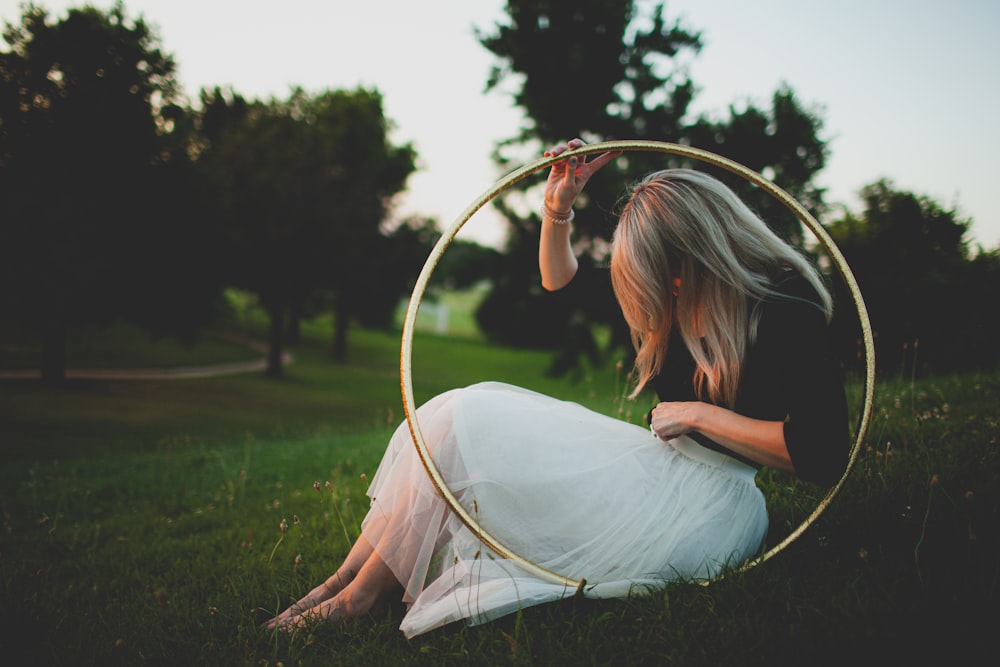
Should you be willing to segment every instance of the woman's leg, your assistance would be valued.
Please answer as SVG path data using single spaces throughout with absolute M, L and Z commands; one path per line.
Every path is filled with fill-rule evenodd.
M 393 572 L 375 550 L 375 544 L 392 555 L 394 566 L 402 573 L 411 571 L 422 543 L 437 532 L 443 513 L 434 509 L 435 503 L 443 503 L 432 489 L 425 493 L 413 491 L 414 484 L 431 486 L 421 466 L 414 463 L 415 452 L 407 426 L 404 422 L 393 435 L 376 477 L 383 475 L 382 487 L 386 494 L 377 504 L 374 499 L 362 527 L 363 532 L 338 570 L 329 578 L 268 623 L 267 629 L 299 624 L 312 617 L 330 618 L 365 614 L 388 592 L 400 585 Z M 451 431 L 451 400 L 456 393 L 448 392 L 432 399 L 419 409 L 428 440 L 433 443 L 447 440 Z M 422 499 L 417 510 L 413 501 L 419 495 Z
M 330 621 L 359 616 L 369 613 L 387 594 L 398 587 L 399 583 L 392 571 L 374 549 L 354 578 L 338 594 L 327 598 L 296 614 L 275 619 L 269 626 L 287 630 L 320 621 Z
M 267 629 L 271 629 L 287 618 L 296 616 L 309 609 L 338 595 L 347 585 L 351 583 L 363 568 L 374 552 L 372 545 L 361 535 L 356 541 L 344 561 L 334 574 L 313 589 L 305 596 L 290 606 L 278 616 L 268 621 L 266 625 Z

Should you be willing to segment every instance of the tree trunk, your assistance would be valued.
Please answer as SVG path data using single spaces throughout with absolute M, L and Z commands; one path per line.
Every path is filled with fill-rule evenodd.
M 333 313 L 334 321 L 334 336 L 331 354 L 332 358 L 338 362 L 343 362 L 347 360 L 348 331 L 349 317 L 349 310 L 344 304 L 338 303 Z
M 65 382 L 66 372 L 66 357 L 67 327 L 61 316 L 56 313 L 49 313 L 43 326 L 40 365 L 41 378 L 44 384 L 55 385 Z
M 287 320 L 287 324 L 285 332 L 285 343 L 290 346 L 295 346 L 301 342 L 301 323 L 303 307 L 300 300 L 296 300 L 290 305 Z
M 269 305 L 268 310 L 270 318 L 269 337 L 266 374 L 269 377 L 279 379 L 284 377 L 283 364 L 284 340 L 287 306 L 282 300 Z

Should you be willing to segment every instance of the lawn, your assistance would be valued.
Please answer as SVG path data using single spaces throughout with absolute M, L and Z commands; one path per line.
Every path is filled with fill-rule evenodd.
M 258 624 L 330 572 L 355 536 L 366 505 L 363 490 L 400 415 L 397 333 L 352 329 L 349 361 L 335 365 L 327 357 L 329 326 L 308 327 L 284 381 L 267 380 L 258 374 L 154 381 L 72 381 L 56 390 L 25 380 L 0 382 L 0 579 L 3 585 L 0 648 L 7 664 L 421 664 L 792 664 L 984 662 L 994 651 L 1000 569 L 1000 373 L 922 379 L 890 378 L 879 382 L 875 420 L 853 474 L 833 504 L 797 542 L 762 566 L 705 586 L 679 584 L 647 597 L 624 601 L 570 600 L 527 610 L 483 627 L 451 626 L 407 642 L 396 629 L 402 612 L 398 607 L 342 627 L 324 627 L 290 636 L 262 632 Z M 476 337 L 425 333 L 414 344 L 414 377 L 417 402 L 450 387 L 488 379 L 508 381 L 574 400 L 623 418 L 644 413 L 646 405 L 619 402 L 623 380 L 612 363 L 589 370 L 578 383 L 545 376 L 549 353 L 492 347 Z M 759 479 L 772 507 L 773 540 L 798 522 L 823 492 L 775 474 Z M 158 342 L 137 341 L 133 331 L 115 343 L 116 355 L 133 355 L 136 366 L 156 366 Z M 228 355 L 255 355 L 225 345 Z M 169 363 L 189 363 L 171 350 Z

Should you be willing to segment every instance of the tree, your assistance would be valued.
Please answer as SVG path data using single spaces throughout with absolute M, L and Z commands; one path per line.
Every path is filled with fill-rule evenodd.
M 479 33 L 481 44 L 499 58 L 486 85 L 488 90 L 512 81 L 518 87 L 512 94 L 516 104 L 525 110 L 530 121 L 511 142 L 538 142 L 549 144 L 586 131 L 607 138 L 635 138 L 650 135 L 674 134 L 694 91 L 689 81 L 679 78 L 675 81 L 672 73 L 660 74 L 672 58 L 686 51 L 698 51 L 701 45 L 700 36 L 676 23 L 668 27 L 661 7 L 650 16 L 637 17 L 633 2 L 614 0 L 585 0 L 571 4 L 554 0 L 508 0 L 507 9 L 509 23 L 496 25 L 494 34 Z
M 804 108 L 787 87 L 775 93 L 771 109 L 763 110 L 751 105 L 723 120 L 689 119 L 689 106 L 696 93 L 695 85 L 675 62 L 701 49 L 701 35 L 676 21 L 668 21 L 662 4 L 649 12 L 638 12 L 633 3 L 614 0 L 581 0 L 572 4 L 549 0 L 508 0 L 508 22 L 497 25 L 492 33 L 479 32 L 480 42 L 499 59 L 487 83 L 487 90 L 509 85 L 529 121 L 515 136 L 497 146 L 496 157 L 504 165 L 517 153 L 540 154 L 542 148 L 578 135 L 587 140 L 646 139 L 686 143 L 726 154 L 768 174 L 796 196 L 805 196 L 807 205 L 820 208 L 823 195 L 810 181 L 823 165 L 827 147 L 816 135 L 822 124 L 815 112 Z M 685 165 L 684 161 L 655 154 L 629 153 L 603 170 L 578 202 L 573 241 L 582 257 L 574 289 L 549 295 L 539 287 L 536 247 L 540 217 L 536 214 L 522 215 L 524 190 L 510 189 L 496 205 L 511 223 L 504 262 L 494 277 L 494 288 L 477 313 L 481 327 L 491 336 L 506 343 L 558 346 L 564 351 L 552 368 L 560 370 L 575 366 L 575 358 L 584 353 L 596 356 L 589 324 L 599 323 L 612 326 L 612 347 L 628 345 L 628 337 L 604 270 L 613 223 L 612 213 L 626 183 L 653 169 Z M 766 214 L 774 212 L 776 229 L 792 239 L 800 232 L 796 218 L 779 217 L 773 202 L 755 200 L 759 193 L 729 175 L 722 177 Z M 535 324 L 527 336 L 523 321 Z M 580 341 L 577 350 L 566 344 L 568 340 Z
M 106 323 L 123 316 L 162 333 L 170 332 L 190 335 L 210 312 L 216 294 L 208 284 L 202 248 L 192 242 L 193 230 L 180 202 L 190 202 L 194 184 L 181 138 L 174 132 L 184 124 L 173 59 L 160 50 L 158 38 L 142 19 L 129 21 L 119 3 L 106 12 L 93 8 L 71 9 L 64 19 L 52 23 L 44 10 L 28 5 L 18 25 L 7 25 L 3 35 L 11 50 L 0 53 L 0 245 L 3 255 L 2 307 L 30 334 L 40 336 L 42 347 L 41 371 L 45 381 L 59 381 L 65 376 L 65 341 L 69 328 Z
M 965 237 L 971 221 L 962 219 L 956 209 L 946 209 L 928 197 L 896 189 L 890 180 L 882 180 L 867 186 L 860 192 L 865 207 L 860 217 L 847 212 L 828 227 L 831 235 L 840 248 L 857 279 L 868 309 L 876 337 L 876 355 L 883 372 L 922 371 L 948 372 L 992 367 L 998 358 L 992 336 L 1000 322 L 990 303 L 1000 282 L 996 251 L 971 258 Z M 858 335 L 851 308 L 840 308 L 834 322 L 843 358 L 850 360 Z M 842 285 L 836 284 L 838 303 L 850 303 Z
M 425 246 L 406 247 L 404 240 L 408 231 L 414 230 L 414 240 L 426 226 L 419 223 L 400 226 L 387 242 L 383 227 L 392 197 L 403 190 L 408 176 L 415 170 L 416 153 L 410 145 L 395 146 L 389 140 L 390 124 L 383 114 L 381 95 L 376 91 L 359 89 L 352 94 L 329 93 L 321 97 L 317 106 L 317 117 L 335 160 L 331 167 L 339 172 L 334 205 L 329 211 L 334 224 L 330 229 L 329 243 L 334 252 L 327 260 L 322 284 L 328 288 L 333 297 L 335 326 L 332 353 L 334 360 L 346 360 L 348 325 L 352 318 L 381 307 L 384 312 L 392 312 L 426 249 Z
M 282 358 L 290 313 L 318 289 L 325 288 L 335 311 L 334 357 L 341 359 L 347 354 L 347 327 L 352 317 L 390 297 L 379 279 L 388 270 L 384 235 L 379 231 L 392 196 L 400 190 L 414 167 L 414 153 L 408 145 L 394 146 L 387 140 L 388 126 L 382 111 L 381 97 L 377 92 L 360 89 L 353 91 L 335 91 L 312 95 L 296 89 L 287 101 L 247 102 L 238 95 L 216 91 L 203 93 L 202 127 L 204 142 L 200 163 L 214 187 L 221 216 L 227 221 L 231 249 L 227 271 L 230 284 L 255 292 L 270 317 L 268 374 L 279 378 L 283 373 Z
M 691 145 L 724 155 L 763 175 L 787 192 L 816 216 L 824 212 L 823 191 L 811 179 L 824 167 L 828 151 L 826 144 L 819 136 L 822 126 L 818 110 L 804 108 L 787 84 L 772 94 L 770 110 L 764 110 L 750 104 L 741 110 L 730 106 L 728 120 L 714 121 L 703 117 L 696 120 L 685 132 Z M 725 182 L 782 237 L 800 245 L 803 241 L 801 225 L 797 218 L 773 197 L 741 178 L 735 178 L 718 168 L 704 168 Z
M 400 299 L 412 287 L 415 278 L 440 235 L 434 220 L 430 218 L 408 218 L 392 230 L 377 237 L 368 251 L 372 256 L 357 265 L 351 289 L 345 290 L 345 298 L 349 306 L 347 310 L 364 327 L 388 329 L 396 325 L 396 314 Z M 343 339 L 344 349 L 334 348 L 334 358 L 343 359 L 346 355 L 346 338 Z M 339 320 L 342 315 L 335 315 Z

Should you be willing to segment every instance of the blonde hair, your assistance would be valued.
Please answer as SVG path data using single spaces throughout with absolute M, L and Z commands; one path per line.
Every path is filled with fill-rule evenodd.
M 818 305 L 829 320 L 832 314 L 832 299 L 818 271 L 801 253 L 780 238 L 723 183 L 699 171 L 672 169 L 652 173 L 634 186 L 622 211 L 612 242 L 611 269 L 612 284 L 630 330 L 635 351 L 636 384 L 631 396 L 635 398 L 662 368 L 672 330 L 675 324 L 697 367 L 692 383 L 697 394 L 730 406 L 734 403 L 747 350 L 755 340 L 761 302 L 768 297 L 784 297 L 774 290 L 774 283 L 787 268 L 797 271 L 811 283 L 822 301 Z M 680 278 L 680 288 L 675 288 L 674 280 Z

